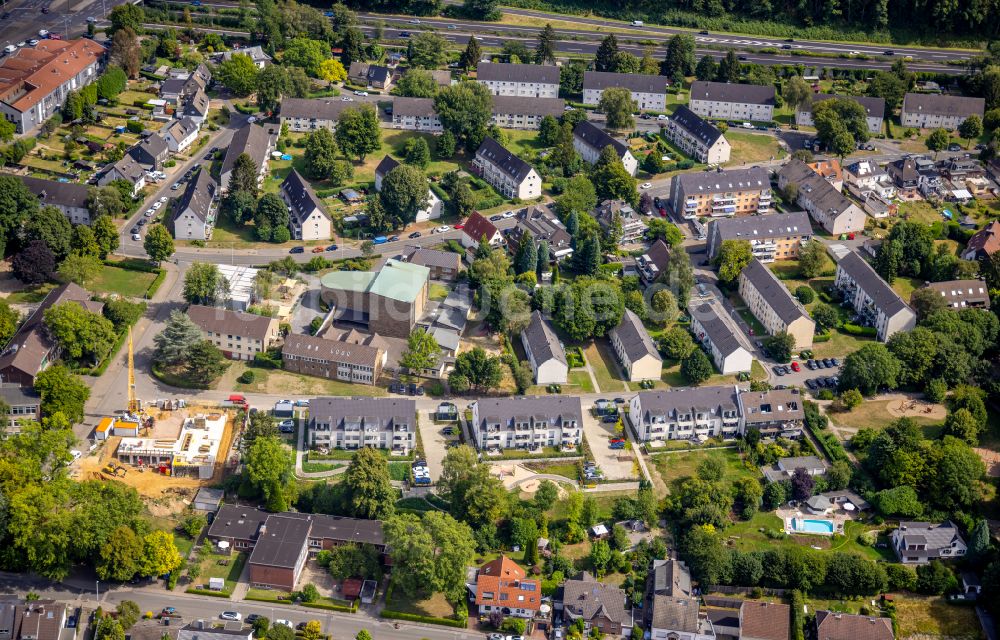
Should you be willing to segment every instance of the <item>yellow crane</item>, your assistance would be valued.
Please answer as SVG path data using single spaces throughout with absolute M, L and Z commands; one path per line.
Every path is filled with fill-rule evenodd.
M 133 341 L 131 326 L 128 337 L 128 413 L 139 418 L 140 410 L 140 405 L 136 395 L 136 390 L 134 366 Z

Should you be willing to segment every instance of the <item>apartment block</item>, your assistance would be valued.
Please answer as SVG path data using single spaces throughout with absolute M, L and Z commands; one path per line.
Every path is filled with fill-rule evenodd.
M 718 82 L 695 81 L 691 86 L 689 106 L 692 111 L 700 116 L 717 119 L 746 120 L 760 122 L 772 122 L 776 96 L 774 87 L 770 85 L 735 84 Z
M 557 447 L 577 447 L 582 441 L 583 416 L 581 402 L 577 396 L 526 396 L 498 398 L 483 398 L 475 401 L 469 406 L 472 414 L 471 431 L 476 447 L 481 450 L 526 449 L 535 450 L 546 446 Z
M 332 98 L 310 99 L 286 97 L 282 99 L 280 109 L 280 125 L 288 125 L 289 130 L 295 132 L 310 132 L 319 128 L 335 129 L 341 112 L 345 109 L 353 105 L 353 103 Z
M 674 177 L 671 186 L 670 203 L 675 213 L 687 219 L 710 217 L 714 218 L 763 214 L 769 212 L 772 196 L 768 171 L 760 167 L 710 172 L 686 173 Z
M 485 85 L 494 96 L 508 96 L 546 98 L 558 98 L 560 75 L 560 68 L 552 65 L 517 64 L 482 62 L 477 67 L 476 80 Z
M 363 334 L 355 330 L 349 330 L 336 337 L 329 335 L 331 331 L 322 337 L 302 334 L 291 334 L 286 337 L 282 349 L 282 359 L 285 370 L 318 377 L 355 383 L 372 385 L 377 381 L 387 361 L 388 345 L 378 334 Z
M 666 136 L 686 154 L 699 162 L 710 164 L 722 164 L 729 161 L 731 153 L 731 146 L 719 129 L 699 116 L 686 106 L 681 105 L 670 118 L 667 125 L 663 130 Z
M 200 305 L 190 305 L 187 310 L 187 315 L 203 332 L 204 338 L 219 348 L 226 357 L 235 360 L 252 360 L 256 354 L 265 351 L 278 340 L 280 333 L 277 319 L 253 314 L 236 312 L 220 308 Z
M 907 93 L 904 97 L 900 117 L 902 127 L 956 129 L 967 118 L 973 114 L 983 118 L 985 107 L 985 99 L 977 97 L 967 97 L 936 94 Z
M 491 122 L 501 128 L 527 130 L 535 130 L 540 128 L 542 119 L 546 116 L 551 116 L 558 118 L 564 113 L 565 101 L 557 98 L 547 98 L 519 97 L 499 95 L 493 97 L 492 118 Z
M 529 322 L 521 334 L 522 345 L 534 373 L 536 384 L 566 384 L 568 376 L 568 361 L 563 346 L 546 319 L 542 315 L 540 311 L 536 310 L 532 314 Z
M 738 397 L 739 390 L 735 385 L 677 388 L 666 391 L 641 391 L 629 400 L 628 420 L 637 439 L 655 446 L 669 440 L 706 439 L 711 437 L 734 438 L 741 433 L 741 422 Z
M 627 380 L 635 382 L 643 380 L 660 380 L 662 372 L 662 359 L 648 332 L 639 317 L 632 311 L 626 308 L 620 323 L 608 333 L 609 341 L 624 372 Z
M 812 238 L 812 227 L 807 213 L 803 211 L 789 213 L 735 218 L 721 218 L 713 220 L 709 223 L 708 244 L 708 253 L 710 261 L 717 256 L 722 244 L 726 240 L 744 240 L 750 243 L 753 256 L 762 262 L 768 263 L 780 260 L 797 258 L 801 247 Z
M 289 209 L 289 225 L 292 238 L 309 241 L 314 240 L 326 240 L 331 237 L 333 230 L 333 223 L 322 202 L 309 183 L 293 168 L 280 187 L 280 194 Z
M 220 174 L 220 187 L 224 193 L 228 189 L 231 175 L 237 159 L 241 154 L 247 154 L 253 161 L 257 171 L 257 185 L 261 186 L 268 173 L 268 165 L 271 153 L 274 149 L 274 137 L 270 131 L 261 126 L 247 123 L 235 132 L 231 143 L 226 150 Z
M 620 200 L 604 200 L 595 210 L 594 217 L 604 232 L 609 232 L 616 224 L 620 225 L 622 234 L 619 240 L 619 244 L 633 244 L 641 241 L 646 233 L 647 227 L 640 214 L 627 203 Z
M 443 126 L 434 108 L 433 99 L 427 98 L 401 97 L 393 97 L 392 124 L 393 128 L 437 133 L 443 131 Z
M 886 342 L 895 332 L 912 330 L 916 323 L 916 316 L 914 312 L 858 253 L 851 251 L 838 259 L 834 285 L 840 290 L 846 302 L 851 304 L 861 323 L 876 328 L 878 341 Z
M 307 426 L 308 443 L 310 447 L 321 446 L 340 449 L 354 450 L 364 447 L 378 448 L 401 454 L 407 453 L 416 446 L 416 403 L 413 399 L 393 398 L 342 397 L 320 397 L 309 400 L 309 416 Z
M 180 239 L 205 240 L 210 239 L 212 234 L 216 217 L 216 198 L 219 187 L 206 168 L 198 171 L 188 183 L 182 196 L 175 202 L 174 215 L 170 224 L 175 238 Z
M 603 150 L 608 146 L 612 146 L 629 174 L 634 176 L 638 168 L 638 162 L 627 146 L 611 136 L 606 132 L 588 121 L 584 120 L 577 124 L 574 130 L 574 148 L 584 161 L 592 165 L 597 162 Z
M 473 166 L 483 180 L 492 185 L 503 196 L 510 199 L 532 200 L 541 196 L 541 179 L 537 172 L 526 162 L 519 158 L 491 137 L 486 136 L 475 155 Z
M 660 75 L 586 71 L 584 75 L 583 92 L 583 104 L 595 105 L 599 103 L 605 89 L 614 88 L 623 88 L 629 90 L 632 99 L 636 101 L 639 109 L 643 111 L 656 111 L 661 112 L 666 110 L 666 90 L 668 82 L 666 77 Z
M 873 134 L 879 134 L 882 130 L 885 112 L 885 100 L 881 98 L 864 96 L 843 96 L 831 94 L 815 93 L 797 106 L 795 117 L 796 124 L 800 126 L 814 126 L 813 111 L 815 105 L 827 100 L 839 98 L 854 101 L 864 108 L 866 113 L 866 120 L 868 131 Z
M 796 203 L 808 212 L 814 220 L 832 235 L 863 231 L 865 224 L 866 216 L 859 206 L 846 197 L 821 175 L 812 170 L 809 166 L 798 160 L 792 160 L 778 172 L 778 187 L 785 191 L 791 183 L 796 187 Z
M 739 293 L 753 315 L 764 326 L 769 336 L 784 332 L 794 337 L 796 350 L 811 348 L 815 331 L 815 323 L 806 310 L 769 268 L 755 258 L 739 274 Z
M 739 329 L 729 324 L 717 314 L 716 307 L 708 304 L 692 304 L 691 323 L 690 328 L 698 343 L 702 345 L 721 374 L 727 375 L 751 371 L 753 356 L 747 349 L 743 347 L 735 336 Z
M 87 185 L 49 180 L 27 176 L 22 176 L 20 181 L 38 198 L 40 207 L 51 206 L 58 208 L 72 224 L 90 224 L 90 213 L 87 204 L 89 189 Z

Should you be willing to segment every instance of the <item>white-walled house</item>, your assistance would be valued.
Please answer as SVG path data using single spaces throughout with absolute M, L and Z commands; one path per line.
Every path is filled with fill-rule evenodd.
M 638 161 L 627 147 L 604 131 L 588 121 L 584 120 L 577 124 L 573 131 L 574 137 L 573 144 L 575 149 L 584 161 L 592 165 L 597 162 L 603 150 L 608 146 L 612 146 L 625 168 L 633 177 L 636 173 L 638 168 Z
M 331 237 L 333 229 L 332 220 L 323 206 L 321 201 L 307 181 L 294 169 L 288 175 L 280 188 L 282 197 L 291 210 L 289 217 L 289 222 L 292 238 L 306 240 L 326 240 Z
M 215 199 L 218 186 L 207 169 L 201 169 L 189 180 L 183 195 L 175 204 L 175 214 L 171 224 L 175 239 L 196 240 L 210 240 L 214 225 L 216 212 Z
M 199 124 L 193 119 L 187 116 L 179 120 L 176 120 L 165 128 L 162 133 L 167 145 L 171 152 L 176 153 L 183 153 L 196 139 L 199 132 Z
M 564 349 L 554 332 L 540 312 L 536 310 L 532 314 L 529 324 L 521 333 L 521 339 L 529 362 L 535 375 L 536 384 L 566 383 L 568 376 L 568 363 Z
M 537 172 L 526 162 L 519 158 L 492 138 L 486 135 L 475 155 L 473 166 L 484 180 L 491 185 L 503 196 L 510 199 L 531 200 L 541 196 L 541 179 Z

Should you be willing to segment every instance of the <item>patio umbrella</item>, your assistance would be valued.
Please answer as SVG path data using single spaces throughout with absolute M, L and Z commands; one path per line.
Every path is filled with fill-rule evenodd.
M 844 503 L 843 508 L 847 511 L 851 511 L 855 510 L 855 506 L 851 503 L 848 502 Z

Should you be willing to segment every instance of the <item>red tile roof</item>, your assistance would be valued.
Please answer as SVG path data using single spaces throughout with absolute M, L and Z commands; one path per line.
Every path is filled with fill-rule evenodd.
M 465 234 L 478 243 L 484 235 L 488 241 L 491 241 L 497 232 L 496 226 L 478 212 L 473 212 L 469 217 L 465 223 L 464 230 Z
M 539 581 L 525 579 L 525 571 L 513 561 L 505 556 L 501 557 L 483 566 L 477 578 L 476 604 L 532 610 L 538 610 L 541 603 L 541 593 Z
M 790 640 L 790 605 L 767 602 L 751 601 L 743 601 L 740 610 L 741 633 L 740 638 L 748 640 Z
M 974 251 L 977 253 L 982 252 L 990 256 L 998 250 L 1000 250 L 1000 221 L 994 221 L 971 237 L 967 244 L 966 252 Z
M 27 111 L 59 87 L 101 58 L 105 51 L 102 46 L 89 39 L 67 40 L 42 40 L 34 48 L 22 48 L 10 56 L 0 64 L 0 100 L 21 112 Z

